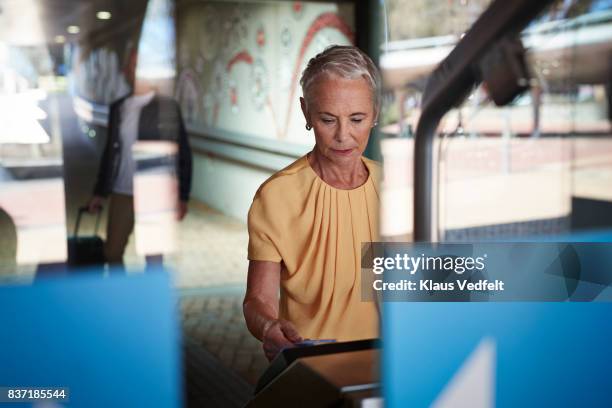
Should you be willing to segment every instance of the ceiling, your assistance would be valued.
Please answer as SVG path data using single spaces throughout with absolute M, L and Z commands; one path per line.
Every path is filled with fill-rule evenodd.
M 11 45 L 24 46 L 33 46 L 53 43 L 58 40 L 58 36 L 63 36 L 68 41 L 103 42 L 105 38 L 140 21 L 144 15 L 146 8 L 147 0 L 0 0 L 0 42 Z M 98 20 L 95 15 L 99 11 L 109 11 L 112 16 L 110 20 Z M 67 28 L 72 25 L 79 26 L 80 30 L 79 34 L 71 34 L 67 32 Z

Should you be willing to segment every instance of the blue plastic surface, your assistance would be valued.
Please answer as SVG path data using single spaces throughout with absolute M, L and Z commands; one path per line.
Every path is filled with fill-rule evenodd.
M 384 305 L 384 322 L 383 381 L 386 407 L 428 407 L 435 401 L 483 339 L 488 339 L 494 344 L 495 352 L 493 382 L 495 407 L 612 407 L 612 303 L 564 303 L 560 302 L 534 303 L 423 303 L 389 302 Z
M 130 276 L 120 275 L 105 278 L 89 274 L 58 279 L 39 279 L 32 285 L 0 287 L 0 386 L 70 387 L 70 402 L 59 406 L 95 408 L 122 407 L 178 407 L 182 405 L 180 345 L 176 306 L 167 273 L 148 273 Z M 4 406 L 25 406 L 11 403 Z

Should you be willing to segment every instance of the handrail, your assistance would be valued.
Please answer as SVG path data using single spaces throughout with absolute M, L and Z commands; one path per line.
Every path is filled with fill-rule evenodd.
M 422 111 L 415 135 L 414 168 L 414 240 L 418 242 L 429 242 L 438 240 L 433 228 L 434 213 L 433 190 L 434 171 L 433 160 L 433 143 L 436 130 L 443 116 L 453 107 L 461 103 L 472 88 L 480 82 L 477 71 L 473 68 L 491 47 L 505 35 L 518 33 L 553 0 L 534 1 L 530 0 L 495 0 L 477 20 L 448 56 L 443 60 L 430 76 L 423 96 Z

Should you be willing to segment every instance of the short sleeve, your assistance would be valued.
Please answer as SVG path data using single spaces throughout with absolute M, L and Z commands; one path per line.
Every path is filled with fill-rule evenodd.
M 263 261 L 280 262 L 282 258 L 276 243 L 271 238 L 275 229 L 273 224 L 274 218 L 272 215 L 274 212 L 270 205 L 266 205 L 264 200 L 258 192 L 254 199 L 248 214 L 248 231 L 249 235 L 248 254 L 248 259 L 254 261 Z

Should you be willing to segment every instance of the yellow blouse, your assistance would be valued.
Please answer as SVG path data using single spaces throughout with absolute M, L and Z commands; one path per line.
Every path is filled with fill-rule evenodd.
M 363 185 L 351 190 L 336 189 L 326 183 L 313 171 L 305 155 L 286 168 L 276 173 L 261 185 L 255 196 L 249 212 L 248 221 L 249 239 L 248 260 L 281 262 L 280 318 L 293 322 L 302 338 L 345 341 L 378 337 L 378 311 L 375 303 L 361 301 L 361 269 L 360 258 L 362 242 L 378 240 L 379 187 L 380 166 L 369 159 L 362 158 L 369 171 L 369 177 Z

